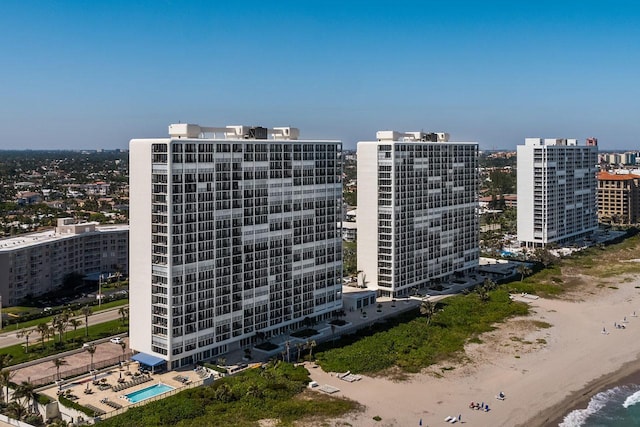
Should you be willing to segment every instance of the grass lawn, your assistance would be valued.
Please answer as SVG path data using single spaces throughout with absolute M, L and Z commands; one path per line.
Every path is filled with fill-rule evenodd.
M 123 325 L 121 319 L 111 321 L 89 326 L 89 336 L 85 338 L 85 330 L 84 326 L 78 328 L 75 332 L 72 330 L 65 333 L 62 345 L 57 343 L 58 337 L 56 333 L 56 338 L 45 341 L 43 348 L 40 340 L 34 340 L 32 337 L 29 341 L 29 353 L 25 353 L 25 347 L 23 343 L 0 349 L 0 354 L 10 354 L 13 358 L 10 364 L 14 365 L 52 355 L 79 348 L 82 343 L 108 337 L 120 333 L 128 332 L 128 324 Z
M 22 329 L 31 328 L 36 326 L 41 323 L 45 322 L 50 323 L 54 315 L 50 316 L 47 316 L 40 318 L 18 323 L 7 326 L 1 329 L 0 332 L 7 332 L 16 331 Z M 129 299 L 121 299 L 119 300 L 113 301 L 102 304 L 99 310 L 97 305 L 91 307 L 94 314 L 98 312 L 125 305 L 129 303 Z M 76 311 L 76 315 L 81 315 L 80 311 Z M 84 316 L 82 319 L 84 323 Z M 91 319 L 89 323 L 91 326 Z

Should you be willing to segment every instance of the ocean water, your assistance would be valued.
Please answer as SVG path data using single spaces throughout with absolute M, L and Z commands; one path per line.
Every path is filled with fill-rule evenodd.
M 566 415 L 564 419 L 559 425 L 559 427 L 615 427 L 640 426 L 640 385 L 631 384 L 614 387 L 605 391 L 599 393 L 592 397 L 587 407 L 583 409 L 578 409 L 573 411 Z

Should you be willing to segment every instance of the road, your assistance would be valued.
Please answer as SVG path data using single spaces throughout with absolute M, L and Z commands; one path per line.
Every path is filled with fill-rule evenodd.
M 115 307 L 115 308 L 95 313 L 89 317 L 89 326 L 90 326 L 121 318 L 117 311 L 122 307 Z M 0 335 L 0 348 L 11 346 L 16 344 L 25 343 L 25 338 L 17 338 L 16 331 L 3 331 Z M 29 341 L 30 345 L 39 342 L 40 336 L 35 330 L 29 337 Z M 78 329 L 84 328 L 85 317 L 81 315 L 74 318 L 82 320 L 83 324 Z M 128 307 L 128 305 L 124 305 L 123 307 Z

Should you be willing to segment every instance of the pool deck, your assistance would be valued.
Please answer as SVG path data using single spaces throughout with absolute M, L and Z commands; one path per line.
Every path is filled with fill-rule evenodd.
M 105 411 L 107 418 L 111 412 L 121 413 L 122 409 L 117 409 L 104 403 L 105 399 L 118 404 L 124 409 L 133 406 L 138 406 L 148 401 L 155 400 L 158 396 L 135 403 L 130 403 L 124 395 L 161 383 L 168 385 L 175 388 L 169 392 L 175 392 L 201 384 L 202 380 L 195 371 L 171 371 L 158 374 L 150 374 L 150 381 L 143 382 L 128 388 L 115 392 L 111 387 L 107 388 L 106 385 L 114 386 L 118 385 L 121 378 L 125 381 L 131 381 L 138 369 L 138 364 L 134 363 L 129 366 L 129 371 L 125 368 L 114 367 L 110 370 L 91 375 L 86 375 L 64 384 L 60 387 L 53 385 L 40 392 L 57 401 L 59 391 L 65 394 L 69 393 L 78 398 L 73 400 L 77 403 L 86 407 L 90 405 Z M 95 377 L 100 383 L 105 385 L 103 390 L 93 383 Z M 178 375 L 189 379 L 185 382 L 174 379 Z M 84 392 L 88 388 L 93 392 L 89 393 Z

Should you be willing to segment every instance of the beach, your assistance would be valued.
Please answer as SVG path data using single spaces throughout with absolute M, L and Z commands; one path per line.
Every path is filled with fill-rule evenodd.
M 460 418 L 460 423 L 478 426 L 557 426 L 572 409 L 585 407 L 593 395 L 614 385 L 633 380 L 640 367 L 640 317 L 635 317 L 634 312 L 640 313 L 640 279 L 619 278 L 606 280 L 585 278 L 585 285 L 557 299 L 515 297 L 531 306 L 531 314 L 523 318 L 513 318 L 480 337 L 481 342 L 468 344 L 465 349 L 465 355 L 458 360 L 431 367 L 404 380 L 395 381 L 386 377 L 364 377 L 359 381 L 347 382 L 330 373 L 308 366 L 312 379 L 321 385 L 327 384 L 340 389 L 335 395 L 352 399 L 363 405 L 363 411 L 333 421 L 334 425 L 371 426 L 424 426 L 445 425 L 447 417 Z M 469 408 L 471 402 L 490 406 L 488 411 Z M 501 391 L 505 394 L 504 400 L 496 399 Z

